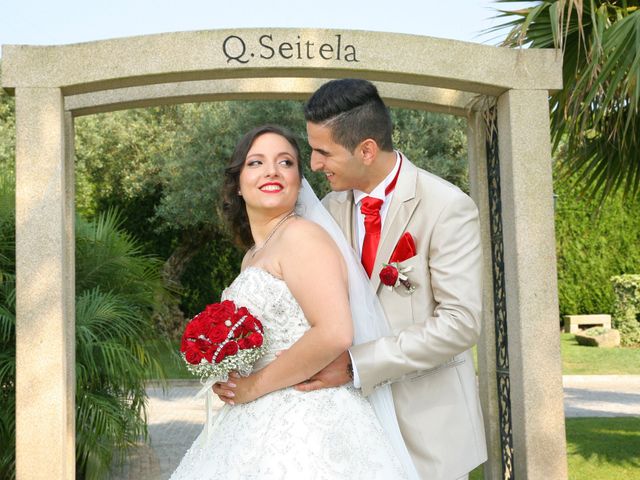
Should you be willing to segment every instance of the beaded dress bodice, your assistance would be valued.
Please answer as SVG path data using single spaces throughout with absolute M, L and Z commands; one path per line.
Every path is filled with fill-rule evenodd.
M 261 268 L 251 266 L 243 270 L 230 286 L 222 292 L 222 300 L 233 300 L 237 306 L 245 306 L 264 325 L 267 352 L 263 358 L 255 365 L 254 370 L 262 368 L 275 358 L 275 353 L 287 349 L 301 337 L 310 327 L 302 310 L 284 281 Z

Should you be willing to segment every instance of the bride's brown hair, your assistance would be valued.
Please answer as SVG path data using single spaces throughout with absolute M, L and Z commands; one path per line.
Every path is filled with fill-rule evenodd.
M 254 243 L 252 237 L 244 199 L 239 193 L 240 187 L 239 182 L 240 174 L 244 166 L 247 155 L 256 139 L 265 133 L 274 133 L 286 139 L 293 148 L 297 159 L 299 178 L 303 178 L 302 166 L 300 158 L 300 150 L 294 134 L 287 129 L 277 125 L 263 125 L 255 128 L 246 133 L 237 144 L 228 164 L 225 170 L 225 177 L 222 187 L 222 209 L 226 222 L 234 237 L 236 243 L 245 248 L 249 248 Z

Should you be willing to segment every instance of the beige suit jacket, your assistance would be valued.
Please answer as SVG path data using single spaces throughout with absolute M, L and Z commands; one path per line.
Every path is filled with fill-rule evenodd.
M 470 349 L 477 341 L 480 333 L 481 305 L 481 250 L 477 208 L 472 200 L 458 188 L 438 177 L 416 167 L 404 157 L 398 180 L 383 226 L 379 248 L 371 280 L 392 328 L 394 335 L 352 347 L 350 351 L 361 382 L 362 392 L 367 395 L 380 385 L 391 383 L 398 419 L 403 436 L 421 477 L 430 480 L 449 480 L 459 478 L 486 460 L 486 443 L 472 357 Z M 380 282 L 379 273 L 404 232 L 410 232 L 416 243 L 417 255 L 401 263 L 401 267 L 413 267 L 407 275 L 416 289 L 411 295 L 402 285 L 391 290 Z M 331 193 L 322 201 L 355 248 L 353 193 L 348 191 Z

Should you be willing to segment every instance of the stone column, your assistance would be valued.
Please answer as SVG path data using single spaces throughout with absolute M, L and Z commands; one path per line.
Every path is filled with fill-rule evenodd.
M 72 145 L 72 120 L 63 112 L 63 96 L 58 88 L 16 88 L 16 283 L 17 287 L 16 314 L 16 468 L 18 479 L 75 479 L 75 442 L 74 261 L 74 195 L 72 154 L 65 151 L 65 145 Z
M 492 260 L 489 201 L 486 150 L 486 126 L 482 112 L 474 112 L 467 118 L 468 124 L 467 134 L 468 140 L 469 174 L 471 195 L 479 209 L 482 247 L 483 251 L 483 308 L 481 336 L 477 345 L 478 377 L 480 398 L 482 406 L 488 452 L 488 459 L 484 467 L 484 478 L 488 480 L 502 478 L 502 464 L 500 440 L 500 429 L 496 373 L 496 340 L 494 316 Z
M 510 90 L 499 97 L 497 105 L 504 249 L 506 303 L 515 479 L 550 480 L 567 479 L 567 472 L 559 330 L 552 180 L 549 127 L 548 94 L 546 90 Z

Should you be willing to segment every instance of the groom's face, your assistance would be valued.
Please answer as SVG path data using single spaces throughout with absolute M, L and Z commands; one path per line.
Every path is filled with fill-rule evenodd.
M 367 172 L 357 148 L 355 152 L 351 152 L 343 146 L 333 141 L 330 128 L 316 123 L 307 122 L 308 142 L 312 149 L 310 165 L 313 171 L 324 173 L 333 191 L 341 191 L 355 189 L 366 191 L 368 185 L 367 178 Z

